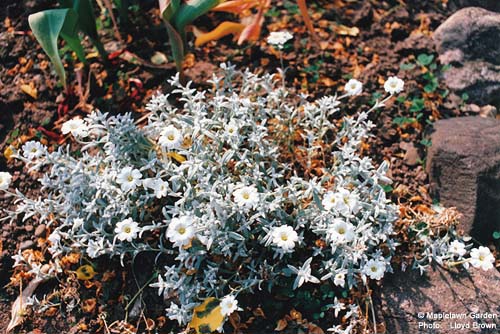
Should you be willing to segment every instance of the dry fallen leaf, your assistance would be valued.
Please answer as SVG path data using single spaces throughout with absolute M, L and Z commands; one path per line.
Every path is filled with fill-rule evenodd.
M 23 289 L 21 294 L 15 301 L 12 306 L 11 313 L 11 319 L 7 327 L 6 331 L 7 333 L 11 331 L 16 327 L 22 323 L 26 312 L 26 307 L 25 309 L 26 303 L 28 298 L 31 297 L 38 286 L 43 280 L 38 278 L 34 278 L 28 285 L 25 289 Z
M 37 90 L 33 83 L 29 83 L 31 84 L 22 84 L 20 85 L 20 89 L 26 94 L 30 96 L 34 99 L 37 99 Z
M 278 320 L 276 328 L 273 330 L 277 331 L 281 331 L 284 330 L 287 326 L 288 324 L 286 320 L 285 319 L 281 319 L 279 320 Z
M 82 311 L 85 313 L 92 313 L 95 311 L 96 307 L 96 299 L 94 298 L 89 298 L 91 299 L 87 299 L 82 302 Z
M 334 30 L 337 34 L 342 35 L 352 36 L 354 37 L 358 35 L 360 31 L 359 28 L 355 27 L 350 27 L 343 25 L 336 25 L 335 27 L 334 25 Z

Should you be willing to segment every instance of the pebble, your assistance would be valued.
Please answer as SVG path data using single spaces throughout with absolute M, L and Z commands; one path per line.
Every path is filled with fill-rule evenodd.
M 46 226 L 43 224 L 42 224 L 38 226 L 37 227 L 35 230 L 34 235 L 37 237 L 41 237 L 44 233 L 46 229 Z
M 21 251 L 27 249 L 31 248 L 36 244 L 31 240 L 26 240 L 22 242 L 21 242 L 19 247 Z

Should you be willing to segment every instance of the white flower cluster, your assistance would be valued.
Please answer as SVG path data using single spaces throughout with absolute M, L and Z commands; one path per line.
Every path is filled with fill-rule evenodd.
M 460 214 L 453 208 L 445 208 L 438 206 L 433 206 L 433 213 L 419 214 L 411 219 L 415 223 L 409 226 L 410 237 L 409 241 L 415 245 L 417 250 L 412 265 L 413 269 L 418 269 L 421 273 L 425 272 L 431 263 L 435 262 L 441 265 L 451 267 L 461 265 L 466 269 L 475 268 L 486 271 L 494 268 L 495 258 L 489 248 L 482 246 L 475 248 L 470 242 L 472 238 L 468 236 L 459 236 L 456 228 Z M 406 270 L 406 265 L 404 262 L 402 270 Z
M 271 32 L 267 39 L 267 42 L 272 45 L 278 48 L 279 49 L 283 49 L 283 48 L 286 43 L 287 42 L 293 38 L 293 36 L 290 32 L 286 31 L 280 31 L 278 32 Z
M 154 285 L 162 295 L 170 296 L 167 316 L 183 325 L 190 320 L 193 309 L 204 298 L 212 296 L 220 299 L 224 317 L 237 309 L 237 295 L 259 288 L 271 289 L 280 284 L 295 289 L 312 283 L 352 288 L 369 278 L 379 281 L 390 268 L 390 260 L 396 244 L 391 240 L 392 223 L 397 217 L 397 207 L 387 199 L 383 186 L 391 182 L 385 175 L 389 165 L 385 162 L 376 168 L 369 157 L 360 157 L 359 148 L 373 126 L 368 117 L 370 111 L 360 113 L 355 117 L 341 117 L 339 97 L 329 95 L 311 103 L 291 96 L 282 88 L 275 88 L 277 82 L 272 75 L 256 76 L 248 71 L 241 73 L 226 64 L 223 77 L 212 77 L 213 91 L 200 91 L 180 84 L 177 78 L 172 79 L 173 95 L 180 103 L 177 108 L 169 104 L 169 95 L 158 95 L 147 105 L 151 112 L 147 125 L 138 127 L 130 115 L 110 116 L 96 112 L 83 119 L 70 120 L 63 125 L 62 131 L 73 135 L 81 145 L 80 155 L 73 155 L 67 146 L 52 152 L 38 143 L 28 142 L 16 156 L 34 170 L 43 166 L 47 172 L 40 180 L 45 196 L 33 200 L 18 192 L 17 210 L 9 214 L 13 220 L 19 214 L 26 220 L 35 215 L 54 230 L 50 240 L 52 254 L 61 254 L 78 249 L 92 258 L 104 255 L 123 257 L 143 251 L 157 251 L 167 264 Z M 359 95 L 362 86 L 347 84 L 348 95 Z M 0 174 L 0 188 L 11 182 L 8 175 Z M 237 76 L 240 87 L 233 86 L 232 79 Z M 384 104 L 378 101 L 372 110 Z M 312 166 L 322 161 L 321 168 Z

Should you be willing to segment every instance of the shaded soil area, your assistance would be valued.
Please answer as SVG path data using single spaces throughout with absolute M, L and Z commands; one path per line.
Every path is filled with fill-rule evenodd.
M 425 93 L 423 87 L 429 84 L 429 71 L 438 79 L 442 67 L 435 59 L 425 66 L 417 64 L 418 55 L 424 54 L 430 58 L 434 55 L 431 33 L 450 13 L 439 1 L 344 1 L 320 0 L 310 4 L 310 11 L 321 42 L 315 42 L 309 35 L 293 1 L 277 1 L 273 11 L 267 14 L 262 34 L 265 38 L 269 31 L 287 29 L 295 35 L 292 46 L 283 50 L 287 85 L 298 92 L 308 93 L 311 99 L 335 93 L 353 76 L 365 83 L 364 92 L 382 92 L 383 79 L 395 74 L 405 80 L 405 99 L 390 101 L 381 112 L 371 114 L 376 127 L 364 150 L 378 162 L 390 160 L 395 200 L 402 202 L 413 200 L 430 204 L 431 200 L 427 193 L 427 176 L 424 170 L 426 144 L 424 132 L 435 119 L 468 114 L 461 99 L 440 88 Z M 88 66 L 79 66 L 68 50 L 64 52 L 69 88 L 65 93 L 49 61 L 30 32 L 27 21 L 28 14 L 57 6 L 57 1 L 21 1 L 5 0 L 0 11 L 0 148 L 2 153 L 11 145 L 18 145 L 30 138 L 37 138 L 54 147 L 68 141 L 61 135 L 60 124 L 78 115 L 84 115 L 95 108 L 112 113 L 132 112 L 140 117 L 148 100 L 156 91 L 168 91 L 167 79 L 176 72 L 172 62 L 160 65 L 153 65 L 150 60 L 156 51 L 170 56 L 166 31 L 158 15 L 155 1 L 143 1 L 130 12 L 130 24 L 120 27 L 123 44 L 115 39 L 111 23 L 105 21 L 100 32 L 110 56 L 106 64 L 98 57 L 90 57 Z M 50 308 L 43 314 L 32 317 L 19 329 L 19 333 L 101 332 L 109 324 L 125 333 L 127 325 L 114 322 L 128 317 L 139 323 L 143 317 L 154 319 L 158 329 L 168 321 L 162 316 L 164 305 L 153 289 L 146 289 L 140 298 L 133 298 L 150 278 L 140 274 L 157 265 L 146 255 L 135 260 L 135 276 L 123 270 L 119 264 L 103 259 L 95 265 L 101 282 L 84 284 L 73 279 L 45 284 L 36 295 L 42 296 L 58 287 L 63 291 L 80 290 L 79 302 L 91 300 L 97 296 L 96 307 L 74 313 L 58 305 L 53 315 Z M 279 54 L 268 46 L 265 40 L 239 47 L 229 37 L 191 50 L 186 62 L 186 73 L 196 86 L 203 88 L 220 62 L 231 62 L 241 68 L 247 67 L 256 72 L 274 72 L 280 63 Z M 0 239 L 0 286 L 8 285 L 12 273 L 12 256 L 20 250 L 35 248 L 45 250 L 44 241 L 50 231 L 32 219 L 25 222 L 3 223 Z M 19 162 L 8 160 L 2 155 L 0 159 L 0 169 L 12 172 L 14 186 L 31 197 L 37 196 L 36 175 L 28 174 Z M 7 328 L 11 305 L 18 293 L 15 288 L 0 289 L 0 328 Z M 224 15 L 210 13 L 194 22 L 199 29 L 210 30 L 224 19 Z M 365 93 L 359 99 L 348 104 L 345 114 L 356 114 L 360 101 L 368 107 L 378 96 Z M 0 194 L 0 207 L 13 209 L 16 205 Z M 276 322 L 265 324 L 255 321 L 256 326 L 272 331 Z M 157 308 L 143 311 L 141 300 L 147 300 Z M 358 27 L 359 32 L 345 34 L 344 27 Z M 273 314 L 269 318 L 278 319 L 290 311 L 285 309 L 282 314 Z M 98 320 L 96 315 L 106 313 L 108 318 Z M 126 311 L 127 300 L 134 300 Z

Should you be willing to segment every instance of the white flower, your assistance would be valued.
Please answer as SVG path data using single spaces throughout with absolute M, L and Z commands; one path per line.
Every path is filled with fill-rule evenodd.
M 244 186 L 237 189 L 233 192 L 234 200 L 237 204 L 239 207 L 253 208 L 257 205 L 259 200 L 259 196 L 257 188 L 255 186 L 251 185 L 252 186 Z
M 139 228 L 138 223 L 134 221 L 130 218 L 128 218 L 118 223 L 117 223 L 114 231 L 116 234 L 116 238 L 120 240 L 121 241 L 126 241 L 130 242 L 137 237 L 137 235 L 140 229 Z
M 340 243 L 349 242 L 353 241 L 355 236 L 354 229 L 354 225 L 336 217 L 333 224 L 327 231 L 327 235 L 330 240 L 335 243 Z
M 230 137 L 232 137 L 237 136 L 239 131 L 239 127 L 237 123 L 233 121 L 230 121 L 225 127 L 225 134 Z
M 276 46 L 277 48 L 282 49 L 285 43 L 291 39 L 293 38 L 293 36 L 290 32 L 286 31 L 282 31 L 278 32 L 271 32 L 267 39 L 267 42 L 272 45 Z
M 143 180 L 143 186 L 147 188 L 153 189 L 155 194 L 156 198 L 159 198 L 166 197 L 169 189 L 168 184 L 169 183 L 160 179 L 148 178 Z
M 161 275 L 158 275 L 158 281 L 159 282 L 150 284 L 149 286 L 153 288 L 158 288 L 158 296 L 160 296 L 169 288 L 169 284 L 165 281 L 163 279 Z
M 335 318 L 336 317 L 338 317 L 339 312 L 346 309 L 345 304 L 341 302 L 339 302 L 337 297 L 335 297 L 334 300 L 334 304 L 330 307 L 334 309 Z
M 454 241 L 450 243 L 448 251 L 452 254 L 457 255 L 461 257 L 466 254 L 465 244 L 457 240 L 454 240 Z
M 179 247 L 183 246 L 188 245 L 195 234 L 195 230 L 193 224 L 193 217 L 189 216 L 184 216 L 177 218 L 172 218 L 172 219 L 167 229 L 166 236 L 174 245 Z
M 345 285 L 345 276 L 346 272 L 345 271 L 341 271 L 336 274 L 335 273 L 334 280 L 334 284 L 337 286 L 344 287 Z
M 470 261 L 471 265 L 476 268 L 480 268 L 485 271 L 494 268 L 493 264 L 495 261 L 495 259 L 491 252 L 489 248 L 482 246 L 478 247 L 480 248 L 475 248 L 471 250 L 470 255 L 471 256 Z
M 335 193 L 330 191 L 331 192 L 327 192 L 323 198 L 322 202 L 322 206 L 327 210 L 329 211 L 335 207 L 337 200 L 337 198 Z
M 12 178 L 11 174 L 7 172 L 0 172 L 0 190 L 6 190 L 9 188 Z
M 87 247 L 86 252 L 91 258 L 96 258 L 102 255 L 106 252 L 104 244 L 104 238 L 101 238 L 99 241 L 89 240 Z
M 293 285 L 293 289 L 295 289 L 301 286 L 305 283 L 309 282 L 314 283 L 320 283 L 320 280 L 311 274 L 311 269 L 310 265 L 312 261 L 313 257 L 311 257 L 302 265 L 303 266 L 299 269 L 291 265 L 288 265 L 288 267 L 291 271 L 297 275 Z
M 365 275 L 369 276 L 371 279 L 380 280 L 384 275 L 386 267 L 385 262 L 378 260 L 374 260 L 372 259 L 367 262 L 364 267 L 362 271 Z
M 142 176 L 141 172 L 137 169 L 133 169 L 132 167 L 124 167 L 121 172 L 117 175 L 116 180 L 117 183 L 120 184 L 122 190 L 126 192 L 131 190 L 135 190 L 137 186 L 140 186 L 142 182 L 141 181 Z
M 337 193 L 331 192 L 326 193 L 323 199 L 322 203 L 323 207 L 327 210 L 331 210 L 333 209 L 346 216 L 352 213 L 356 214 L 360 209 L 359 196 L 353 192 L 343 188 L 340 188 Z
M 220 305 L 220 311 L 223 316 L 228 316 L 232 313 L 237 310 L 239 310 L 238 306 L 238 302 L 235 298 L 235 297 L 231 295 L 227 295 L 221 300 Z
M 84 223 L 84 220 L 81 218 L 76 218 L 73 220 L 73 224 L 72 229 L 74 231 L 81 227 Z
M 49 246 L 48 250 L 51 254 L 55 256 L 61 252 L 61 249 L 59 248 L 61 239 L 61 235 L 56 231 L 52 232 L 47 239 L 50 243 L 50 248 Z
M 290 226 L 284 225 L 273 229 L 272 235 L 273 239 L 273 243 L 277 246 L 287 251 L 292 250 L 295 246 L 295 244 L 298 240 L 298 233 Z
M 171 125 L 170 125 L 161 132 L 158 142 L 163 148 L 166 148 L 170 150 L 180 148 L 183 142 L 183 136 L 181 132 L 175 127 Z
M 345 91 L 347 95 L 351 96 L 360 95 L 362 92 L 362 83 L 359 81 L 355 79 L 350 79 L 346 84 L 344 88 Z
M 391 76 L 385 81 L 384 86 L 385 91 L 391 95 L 399 93 L 403 90 L 404 86 L 404 81 L 395 76 Z
M 69 120 L 64 123 L 61 128 L 61 133 L 66 134 L 71 133 L 73 136 L 78 137 L 85 137 L 88 135 L 88 131 L 89 131 L 87 123 L 83 120 L 79 118 L 76 118 Z
M 34 159 L 39 158 L 45 154 L 46 152 L 46 148 L 41 143 L 34 141 L 29 141 L 24 144 L 22 148 L 23 152 L 23 156 L 29 160 L 33 160 Z

